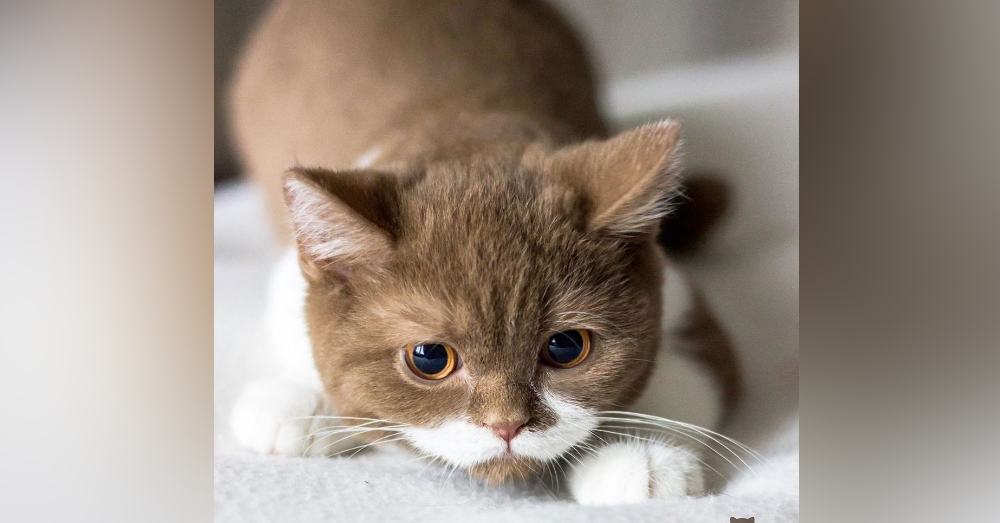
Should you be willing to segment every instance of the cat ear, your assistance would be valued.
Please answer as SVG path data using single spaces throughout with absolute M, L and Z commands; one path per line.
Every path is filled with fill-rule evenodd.
M 328 171 L 317 169 L 295 168 L 285 173 L 283 186 L 286 205 L 289 211 L 304 273 L 311 279 L 318 279 L 329 272 L 345 278 L 359 268 L 375 269 L 386 262 L 392 252 L 394 223 L 399 200 L 398 183 L 394 174 L 371 171 Z
M 670 202 L 680 188 L 678 150 L 680 139 L 680 125 L 668 120 L 624 132 L 607 140 L 587 142 L 558 150 L 547 161 L 548 170 L 583 192 L 592 204 L 589 220 L 589 230 L 620 236 L 632 236 L 652 232 L 670 208 Z

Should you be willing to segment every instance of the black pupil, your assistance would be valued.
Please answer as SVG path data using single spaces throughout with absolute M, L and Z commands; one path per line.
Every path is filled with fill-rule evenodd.
M 449 359 L 448 352 L 444 345 L 440 344 L 423 344 L 414 346 L 412 354 L 412 360 L 415 367 L 421 372 L 428 375 L 434 375 L 439 373 L 445 369 L 448 365 Z
M 548 352 L 551 359 L 556 362 L 562 364 L 570 363 L 580 356 L 584 347 L 583 335 L 576 330 L 559 333 L 551 337 L 548 344 Z

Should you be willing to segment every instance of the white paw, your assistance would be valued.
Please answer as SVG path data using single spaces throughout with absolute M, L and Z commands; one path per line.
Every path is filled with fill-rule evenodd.
M 275 380 L 266 380 L 253 383 L 246 388 L 237 402 L 232 413 L 231 422 L 234 436 L 238 443 L 251 450 L 261 453 L 271 453 L 288 456 L 317 455 L 329 454 L 330 450 L 324 446 L 328 443 L 315 436 L 317 431 L 335 425 L 328 419 L 314 417 L 330 415 L 321 391 L 294 382 Z
M 658 443 L 641 441 L 613 442 L 597 448 L 594 454 L 585 454 L 570 475 L 570 492 L 579 504 L 594 506 L 638 503 L 651 499 L 667 499 L 702 493 L 703 487 L 702 466 L 689 450 Z

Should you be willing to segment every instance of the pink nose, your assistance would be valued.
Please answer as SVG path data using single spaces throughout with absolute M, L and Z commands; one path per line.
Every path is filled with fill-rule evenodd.
M 495 434 L 509 444 L 512 439 L 518 435 L 523 428 L 527 421 L 526 419 L 517 420 L 508 422 L 492 423 L 489 426 Z

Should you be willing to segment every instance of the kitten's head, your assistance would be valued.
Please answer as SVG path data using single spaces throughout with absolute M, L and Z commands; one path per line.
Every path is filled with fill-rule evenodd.
M 404 172 L 295 170 L 286 175 L 285 191 L 297 237 L 303 271 L 310 283 L 306 312 L 316 363 L 331 401 L 340 415 L 382 419 L 403 425 L 404 442 L 419 451 L 492 480 L 504 480 L 536 469 L 588 438 L 597 424 L 594 411 L 624 408 L 642 391 L 660 341 L 660 259 L 652 238 L 677 186 L 676 155 L 679 127 L 664 123 L 640 128 L 602 142 L 589 142 L 552 151 L 537 147 L 458 162 L 439 162 Z

